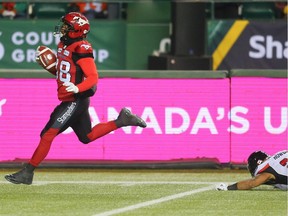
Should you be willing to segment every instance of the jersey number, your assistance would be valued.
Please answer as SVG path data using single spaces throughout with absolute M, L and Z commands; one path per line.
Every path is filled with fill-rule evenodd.
M 282 166 L 286 166 L 288 162 L 288 159 L 286 158 L 285 158 L 281 160 L 280 163 Z
M 67 61 L 62 60 L 60 63 L 60 68 L 59 66 L 60 70 L 59 73 L 57 77 L 60 81 L 65 82 L 70 82 L 71 80 L 71 74 L 69 73 L 70 69 L 70 63 Z

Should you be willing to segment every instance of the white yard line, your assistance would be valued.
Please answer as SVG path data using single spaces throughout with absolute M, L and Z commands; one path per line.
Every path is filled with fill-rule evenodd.
M 144 207 L 150 206 L 156 204 L 169 201 L 171 200 L 178 199 L 183 197 L 210 190 L 214 188 L 214 186 L 209 186 L 207 187 L 206 187 L 189 191 L 176 194 L 164 197 L 157 199 L 152 200 L 140 203 L 133 205 L 128 206 L 121 208 L 116 209 L 97 214 L 91 215 L 94 216 L 109 216 L 137 209 Z
M 177 199 L 194 194 L 203 192 L 214 189 L 216 184 L 220 183 L 218 182 L 208 182 L 188 181 L 190 182 L 184 181 L 34 181 L 32 185 L 27 187 L 35 186 L 39 186 L 53 184 L 116 184 L 128 186 L 132 185 L 143 184 L 176 184 L 180 185 L 182 184 L 199 185 L 208 184 L 211 186 L 204 187 L 197 189 L 193 190 L 172 195 L 166 196 L 161 198 L 148 201 L 116 209 L 92 215 L 93 216 L 109 216 L 129 211 L 149 206 L 168 201 Z M 12 184 L 6 181 L 0 181 L 0 184 Z

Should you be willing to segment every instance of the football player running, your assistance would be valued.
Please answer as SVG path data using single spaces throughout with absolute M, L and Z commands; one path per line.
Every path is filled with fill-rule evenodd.
M 248 163 L 247 167 L 252 177 L 251 179 L 243 180 L 228 186 L 224 183 L 220 183 L 220 184 L 216 186 L 216 190 L 248 190 L 256 187 L 262 185 L 271 185 L 279 189 L 284 190 L 288 189 L 288 150 L 283 150 L 271 156 L 266 153 L 262 151 L 257 151 L 252 153 L 248 158 Z
M 49 152 L 52 143 L 55 137 L 69 127 L 73 129 L 81 143 L 87 144 L 119 128 L 126 126 L 137 126 L 145 128 L 146 124 L 141 118 L 131 113 L 127 108 L 123 108 L 120 112 L 116 120 L 106 122 L 97 124 L 92 129 L 90 117 L 88 111 L 91 96 L 95 93 L 98 81 L 98 74 L 93 55 L 93 50 L 91 44 L 85 39 L 90 29 L 90 25 L 88 19 L 82 14 L 75 12 L 70 12 L 61 18 L 60 24 L 55 27 L 55 34 L 60 34 L 60 40 L 57 51 L 57 69 L 55 73 L 57 84 L 58 98 L 61 102 L 53 111 L 48 122 L 40 134 L 40 142 L 29 162 L 24 168 L 17 172 L 12 174 L 6 175 L 5 179 L 14 184 L 32 184 L 34 171 L 45 158 Z

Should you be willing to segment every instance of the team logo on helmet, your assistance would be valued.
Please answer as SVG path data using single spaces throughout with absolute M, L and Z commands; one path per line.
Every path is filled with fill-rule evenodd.
M 258 160 L 257 163 L 259 165 L 264 161 L 262 160 Z
M 88 21 L 83 19 L 80 17 L 75 16 L 73 19 L 74 20 L 75 20 L 78 25 L 79 23 L 79 26 L 84 26 L 85 24 L 89 24 L 89 22 Z

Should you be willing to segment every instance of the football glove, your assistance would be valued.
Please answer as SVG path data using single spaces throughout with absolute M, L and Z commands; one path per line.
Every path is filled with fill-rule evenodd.
M 221 184 L 216 185 L 216 190 L 221 191 L 227 191 L 228 189 L 226 184 L 224 183 L 219 183 Z
M 75 93 L 75 94 L 79 92 L 79 88 L 72 83 L 70 82 L 65 82 L 63 85 L 67 87 L 66 90 L 67 92 L 71 92 Z

